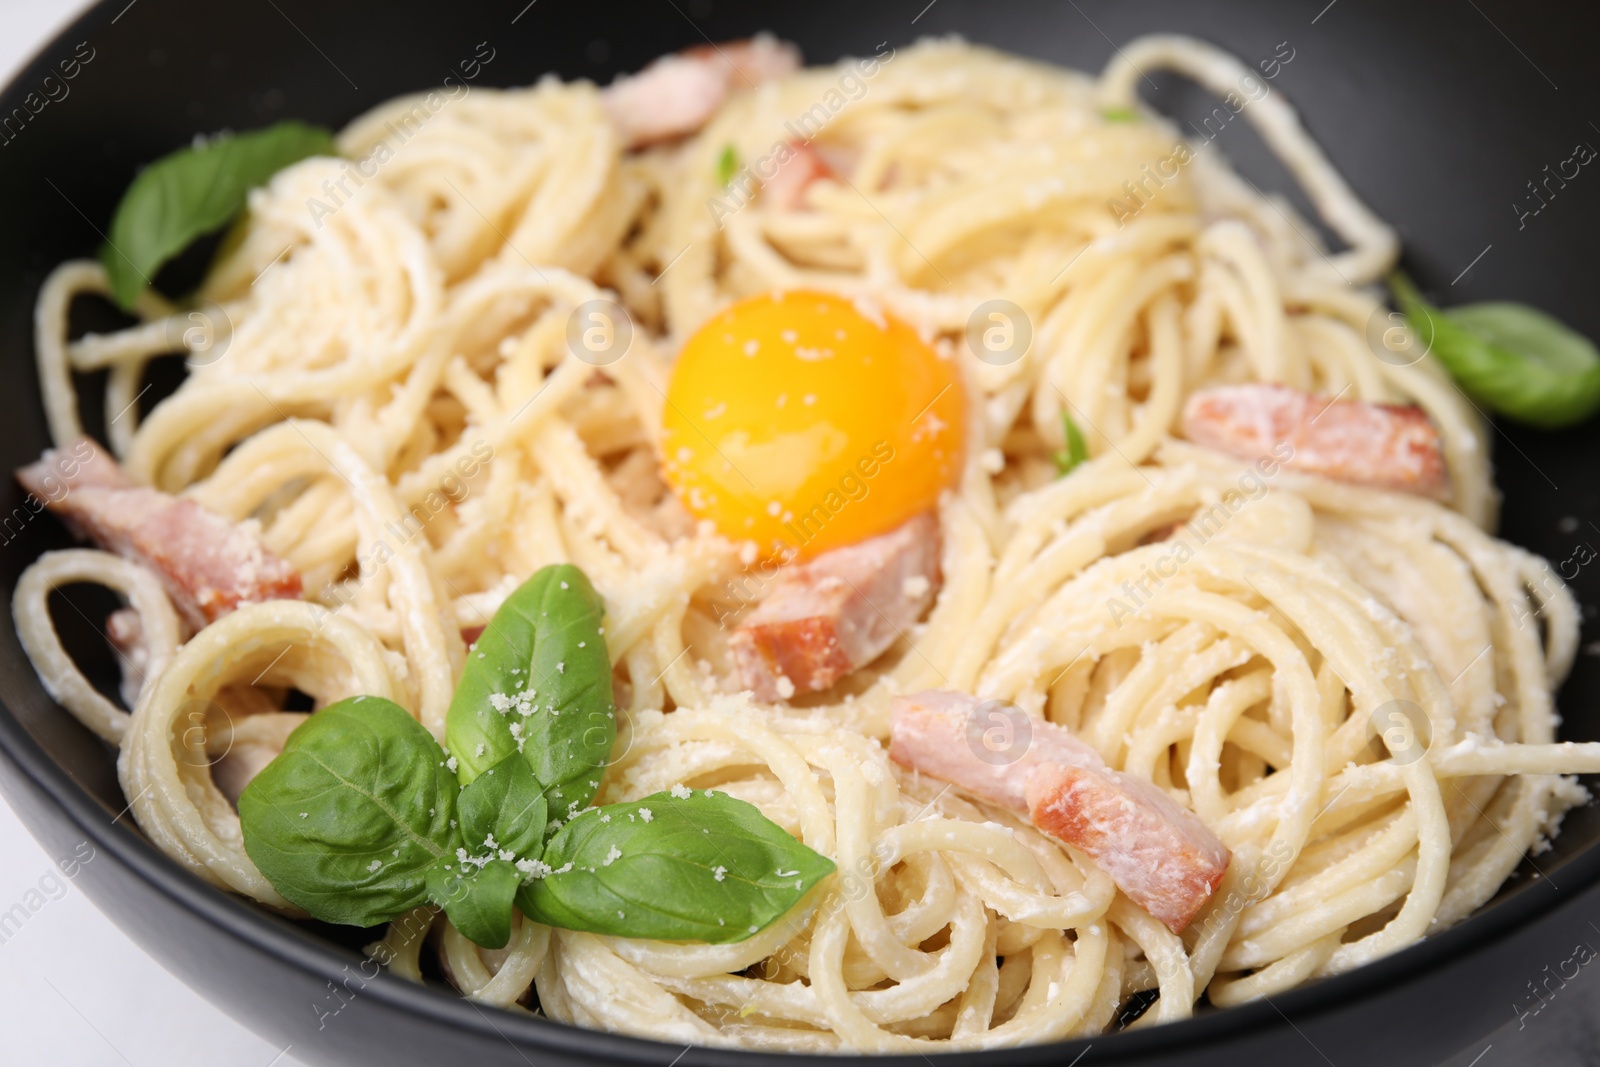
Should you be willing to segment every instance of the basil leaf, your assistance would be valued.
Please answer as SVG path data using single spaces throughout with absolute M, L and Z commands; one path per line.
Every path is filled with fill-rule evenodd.
M 1113 107 L 1104 109 L 1100 113 L 1102 118 L 1107 122 L 1120 123 L 1130 123 L 1139 121 L 1141 116 L 1137 110 L 1131 107 Z
M 718 184 L 725 187 L 732 181 L 739 168 L 739 161 L 737 151 L 731 143 L 724 146 L 718 157 L 717 164 L 717 176 Z
M 1064 476 L 1088 459 L 1088 450 L 1086 442 L 1080 430 L 1067 411 L 1063 409 L 1062 418 L 1065 441 L 1065 448 L 1051 456 L 1057 467 L 1059 475 Z
M 1547 314 L 1527 306 L 1508 302 L 1488 302 L 1441 310 L 1428 304 L 1407 278 L 1397 273 L 1389 281 L 1396 300 L 1424 349 L 1439 359 L 1465 392 L 1482 405 L 1508 417 L 1543 428 L 1556 429 L 1582 422 L 1600 408 L 1600 353 L 1590 341 Z
M 780 918 L 835 868 L 832 862 L 811 850 L 766 818 L 754 806 L 726 795 L 700 792 L 686 798 L 669 793 L 585 811 L 564 826 L 547 844 L 543 862 L 555 870 L 526 884 L 516 900 L 524 916 L 549 925 L 616 936 L 725 943 L 743 940 Z
M 502 948 L 509 940 L 512 903 L 524 876 L 514 865 L 516 860 L 538 860 L 546 827 L 546 800 L 524 757 L 514 751 L 462 789 L 457 806 L 462 842 L 454 857 L 448 857 L 432 868 L 428 885 L 429 898 L 445 910 L 451 921 L 463 935 L 485 948 Z
M 545 787 L 551 815 L 563 819 L 588 803 L 598 786 L 598 769 L 609 759 L 616 732 L 610 661 L 600 629 L 605 605 L 580 569 L 564 563 L 543 568 L 512 594 L 495 614 L 470 653 L 447 715 L 447 740 L 462 782 L 468 783 L 513 752 L 521 752 L 538 782 Z
M 375 926 L 424 902 L 429 868 L 457 847 L 453 828 L 458 787 L 434 738 L 404 709 L 379 697 L 355 697 L 334 704 L 313 715 L 291 734 L 283 751 L 249 783 L 238 801 L 245 850 L 278 893 L 320 920 L 359 926 Z
M 453 859 L 449 862 L 435 866 L 429 875 L 428 898 L 444 909 L 450 921 L 462 935 L 483 948 L 502 949 L 510 940 L 512 910 L 523 876 L 512 863 L 497 859 L 480 867 Z
M 463 788 L 458 803 L 459 819 L 465 848 L 472 853 L 487 851 L 513 854 L 514 858 L 535 858 L 539 856 L 546 826 L 547 808 L 545 796 L 524 759 L 514 752 Z
M 221 228 L 242 209 L 250 189 L 263 184 L 282 169 L 309 156 L 337 154 L 332 134 L 325 129 L 290 120 L 250 133 L 222 136 L 172 153 L 146 166 L 129 186 L 115 212 L 100 258 L 106 270 L 113 296 L 124 309 L 130 309 L 162 265 L 185 249 L 194 239 Z

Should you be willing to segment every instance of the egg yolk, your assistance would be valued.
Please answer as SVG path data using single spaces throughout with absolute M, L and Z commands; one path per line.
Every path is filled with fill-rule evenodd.
M 941 358 L 907 324 L 866 304 L 828 293 L 796 290 L 749 297 L 714 316 L 685 343 L 672 372 L 664 415 L 664 476 L 689 511 L 732 540 L 753 540 L 766 558 L 781 561 L 806 558 L 886 532 L 930 508 L 959 475 L 965 436 L 966 401 L 954 358 Z

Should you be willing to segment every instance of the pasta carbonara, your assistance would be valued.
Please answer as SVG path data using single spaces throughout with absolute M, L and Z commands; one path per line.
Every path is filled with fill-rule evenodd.
M 1600 770 L 1600 745 L 1557 743 L 1553 693 L 1571 666 L 1579 623 L 1572 598 L 1544 561 L 1496 537 L 1485 422 L 1433 361 L 1375 356 L 1368 334 L 1388 313 L 1373 285 L 1396 261 L 1398 241 L 1333 170 L 1280 94 L 1235 59 L 1188 38 L 1148 37 L 1127 46 L 1098 79 L 945 39 L 764 79 L 724 56 L 674 57 L 666 73 L 723 60 L 739 68 L 694 130 L 655 132 L 683 102 L 659 85 L 566 83 L 399 98 L 356 120 L 337 137 L 343 155 L 290 165 L 249 196 L 248 220 L 189 308 L 146 293 L 138 326 L 72 338 L 66 313 L 108 286 L 98 263 L 64 263 L 39 294 L 36 331 L 45 407 L 58 449 L 80 437 L 75 375 L 106 369 L 109 443 L 129 479 L 233 524 L 299 575 L 304 594 L 189 618 L 148 566 L 97 548 L 47 553 L 18 583 L 14 608 L 22 640 L 52 696 L 118 750 L 121 781 L 143 832 L 194 875 L 273 908 L 291 908 L 246 854 L 233 799 L 302 721 L 290 693 L 322 705 L 360 692 L 394 699 L 442 741 L 448 704 L 475 635 L 520 581 L 550 562 L 577 563 L 604 599 L 621 732 L 598 799 L 619 802 L 686 785 L 747 800 L 838 868 L 799 908 L 747 940 L 725 945 L 631 939 L 518 922 L 506 949 L 481 950 L 429 907 L 401 917 L 369 951 L 400 975 L 442 972 L 475 1001 L 664 1041 L 786 1050 L 889 1052 L 1019 1045 L 1179 1019 L 1362 965 L 1473 913 L 1586 795 L 1570 775 Z M 937 578 L 894 579 L 924 614 L 895 627 L 886 652 L 816 689 L 781 673 L 765 695 L 741 674 L 738 630 L 794 566 L 686 498 L 662 436 L 708 414 L 670 405 L 677 353 L 696 332 L 739 301 L 792 292 L 831 293 L 863 317 L 903 324 L 953 377 L 965 432 L 935 493 Z M 1154 916 L 1082 849 L 888 751 L 896 698 L 928 689 L 964 693 L 1073 734 L 1121 781 L 1140 779 L 1205 826 L 1232 859 L 1182 932 Z M 1428 494 L 1308 469 L 1309 436 L 1257 461 L 1179 432 L 1197 391 L 1274 385 L 1368 413 L 1419 409 L 1445 473 Z M 1293 210 L 1235 174 L 1200 130 L 1181 131 L 1137 101 L 1140 73 L 1161 66 L 1192 76 L 1260 130 L 1346 247 L 1328 252 Z M 127 600 L 109 631 L 124 655 L 128 712 L 96 692 L 62 649 L 47 612 L 52 589 L 102 583 Z M 845 542 L 921 470 L 917 424 L 884 421 L 880 455 L 853 468 L 823 526 Z M 192 367 L 182 386 L 142 417 L 134 409 L 147 365 L 181 345 Z M 888 400 L 822 396 L 860 416 Z M 774 384 L 801 411 L 807 378 Z

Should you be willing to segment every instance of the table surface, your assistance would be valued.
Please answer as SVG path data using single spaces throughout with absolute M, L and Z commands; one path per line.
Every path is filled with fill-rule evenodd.
M 230 1019 L 154 961 L 101 914 L 70 882 L 55 878 L 52 858 L 32 839 L 7 806 L 0 802 L 0 911 L 36 892 L 48 899 L 14 935 L 0 935 L 0 1063 L 82 1067 L 304 1067 L 290 1050 L 269 1043 Z M 1443 1067 L 1483 1067 L 1535 1063 L 1543 1067 L 1582 1067 L 1600 1063 L 1600 978 L 1590 977 L 1570 983 L 1539 1015 L 1518 1024 L 1507 1005 L 1508 1023 L 1494 1035 L 1447 1061 Z M 0 0 L 0 85 L 50 36 L 88 5 L 91 0 Z

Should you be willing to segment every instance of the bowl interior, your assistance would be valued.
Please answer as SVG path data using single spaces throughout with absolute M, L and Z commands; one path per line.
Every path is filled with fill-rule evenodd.
M 1546 206 L 1527 218 L 1531 190 L 1581 142 L 1600 143 L 1595 90 L 1585 83 L 1588 13 L 1568 4 L 1563 19 L 1538 20 L 1504 2 L 1442 16 L 1426 4 L 1343 0 L 1318 15 L 1261 0 L 1056 5 L 940 0 L 923 8 L 821 1 L 777 7 L 733 0 L 598 5 L 542 0 L 525 8 L 463 0 L 444 9 L 424 0 L 338 5 L 282 0 L 275 4 L 219 5 L 190 0 L 115 1 L 97 8 L 41 54 L 0 100 L 0 200 L 24 208 L 0 213 L 0 353 L 12 382 L 0 427 L 0 464 L 14 468 L 35 458 L 48 441 L 32 359 L 33 301 L 45 274 L 61 260 L 93 253 L 117 199 L 140 165 L 206 131 L 253 128 L 290 116 L 337 126 L 390 96 L 437 85 L 464 59 L 492 48 L 478 85 L 522 86 L 547 73 L 605 81 L 674 48 L 768 29 L 800 43 L 812 63 L 946 33 L 1068 66 L 1097 71 L 1120 44 L 1143 32 L 1186 32 L 1218 43 L 1273 77 L 1266 84 L 1291 99 L 1326 152 L 1370 205 L 1402 230 L 1408 269 L 1444 305 L 1499 297 L 1535 303 L 1591 336 L 1600 336 L 1600 307 L 1591 300 L 1590 235 L 1600 230 L 1600 197 L 1584 191 L 1587 175 L 1544 189 Z M 1494 441 L 1504 536 L 1550 559 L 1583 602 L 1587 650 L 1600 586 L 1600 502 L 1592 472 L 1600 453 L 1600 428 L 1551 434 L 1501 425 Z M 49 700 L 8 627 L 0 628 L 0 741 L 17 728 L 111 815 L 124 808 L 111 751 Z M 118 672 L 101 627 L 112 600 L 104 591 L 75 589 L 59 596 L 55 616 L 69 646 L 109 694 Z M 42 551 L 71 543 L 54 518 L 33 515 L 7 478 L 0 527 L 0 582 L 8 597 L 20 571 Z M 1528 893 L 1600 842 L 1600 814 L 1591 804 L 1571 812 L 1552 850 L 1519 870 L 1488 909 Z M 1567 740 L 1600 739 L 1600 652 L 1581 654 L 1560 698 Z M 1217 144 L 1257 185 L 1311 211 L 1285 172 L 1243 123 L 1229 125 Z M 1144 99 L 1173 116 L 1199 121 L 1219 103 L 1180 78 L 1154 73 L 1144 87 Z M 183 370 L 175 358 L 154 362 L 141 412 L 176 385 Z M 99 380 L 80 379 L 86 426 L 102 439 L 106 421 Z M 106 329 L 123 320 L 110 307 L 82 300 L 73 315 L 77 329 Z M 163 276 L 178 284 L 204 267 L 196 253 Z M 321 928 L 315 935 L 357 945 L 361 934 Z M 61 61 L 92 53 L 68 79 Z M 1259 66 L 1290 51 L 1288 64 Z

